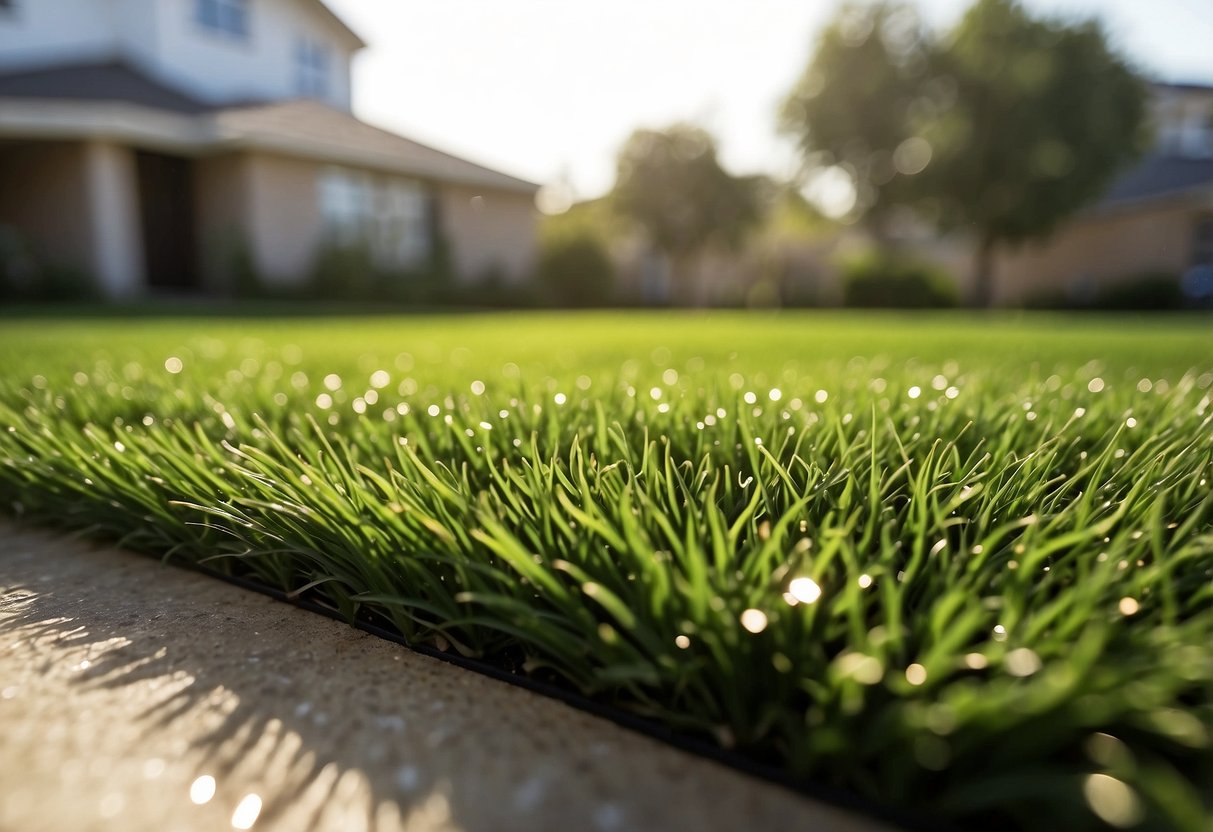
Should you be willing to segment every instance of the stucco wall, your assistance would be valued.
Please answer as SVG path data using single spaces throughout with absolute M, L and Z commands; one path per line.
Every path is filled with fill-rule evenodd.
M 133 154 L 129 149 L 105 142 L 32 142 L 0 145 L 0 224 L 12 226 L 33 244 L 39 256 L 48 264 L 82 270 L 95 280 L 106 296 L 127 298 L 140 292 L 143 279 L 142 244 L 138 220 L 137 190 Z
M 268 286 L 297 286 L 308 277 L 322 234 L 317 188 L 320 165 L 310 161 L 263 154 L 252 154 L 244 158 L 248 204 L 247 229 L 257 271 Z
M 193 163 L 196 233 L 199 269 L 202 285 L 206 290 L 222 293 L 231 289 L 236 278 L 237 258 L 251 253 L 251 241 L 249 233 L 250 191 L 247 157 L 237 154 L 225 154 L 218 156 L 198 158 Z
M 84 167 L 91 239 L 91 270 L 106 295 L 112 298 L 136 297 L 145 290 L 143 239 L 139 203 L 138 179 L 134 149 L 110 142 L 90 141 L 84 144 Z
M 1199 211 L 1191 205 L 1177 204 L 1095 217 L 1078 218 L 1064 227 L 1052 240 L 1005 253 L 997 259 L 995 275 L 996 303 L 1013 304 L 1037 295 L 1060 294 L 1080 299 L 1093 295 L 1103 288 L 1151 271 L 1163 271 L 1178 275 L 1188 267 L 1192 251 L 1192 236 Z
M 473 281 L 497 270 L 508 280 L 520 281 L 530 277 L 534 270 L 536 250 L 537 212 L 532 194 L 443 184 L 437 187 L 441 230 L 450 245 L 456 271 L 463 281 Z
M 91 259 L 91 241 L 86 193 L 84 144 L 46 141 L 45 143 L 0 144 L 0 224 L 15 228 L 43 254 L 66 266 L 88 269 Z
M 325 165 L 305 160 L 266 154 L 252 154 L 242 157 L 242 175 L 246 181 L 247 209 L 247 231 L 258 272 L 269 285 L 284 286 L 299 285 L 308 278 L 316 254 L 323 244 L 325 232 L 319 206 L 319 177 Z M 438 199 L 440 230 L 449 244 L 458 278 L 469 283 L 496 269 L 509 280 L 522 280 L 532 276 L 535 255 L 536 211 L 531 195 L 447 185 L 434 185 Z M 384 175 L 367 170 L 373 177 Z

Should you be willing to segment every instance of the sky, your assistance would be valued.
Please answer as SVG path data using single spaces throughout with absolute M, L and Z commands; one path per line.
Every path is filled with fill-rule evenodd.
M 795 171 L 796 159 L 790 143 L 776 134 L 777 107 L 808 62 L 815 35 L 837 6 L 836 0 L 327 0 L 369 44 L 354 62 L 354 110 L 364 120 L 542 185 L 567 183 L 578 200 L 606 193 L 613 183 L 615 154 L 633 129 L 689 120 L 708 128 L 718 139 L 722 161 L 734 174 L 765 173 L 787 178 Z M 1213 0 L 1025 0 L 1034 11 L 1057 15 L 1100 15 L 1118 48 L 1150 77 L 1168 81 L 1213 83 Z M 931 25 L 943 28 L 956 21 L 968 4 L 967 0 L 920 0 L 919 9 Z

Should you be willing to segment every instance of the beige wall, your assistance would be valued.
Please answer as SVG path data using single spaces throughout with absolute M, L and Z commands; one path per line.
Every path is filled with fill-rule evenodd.
M 528 279 L 533 274 L 536 252 L 537 212 L 532 194 L 443 184 L 438 186 L 438 195 L 441 230 L 451 248 L 456 271 L 463 281 L 473 281 L 498 268 L 508 280 L 517 281 Z
M 0 223 L 14 228 L 34 245 L 40 254 L 66 266 L 83 269 L 91 268 L 92 249 L 84 172 L 85 159 L 84 144 L 63 142 L 31 143 L 0 144 Z
M 109 143 L 0 143 L 0 223 L 14 226 L 50 256 L 93 273 L 111 297 L 131 296 L 144 289 L 143 258 L 134 150 Z M 317 162 L 261 153 L 230 153 L 194 159 L 196 234 L 202 286 L 220 293 L 232 286 L 240 246 L 245 246 L 257 274 L 268 286 L 295 286 L 307 281 L 324 235 L 318 195 L 319 176 L 325 166 Z M 435 184 L 441 233 L 447 238 L 459 278 L 471 281 L 496 268 L 509 280 L 530 278 L 535 259 L 536 211 L 531 194 Z
M 133 151 L 111 143 L 91 142 L 26 142 L 0 145 L 0 223 L 13 227 L 32 242 L 42 258 L 54 265 L 82 269 L 98 282 L 103 292 L 112 297 L 128 297 L 140 293 L 143 285 L 142 237 L 139 223 L 137 185 Z
M 107 142 L 89 141 L 84 146 L 84 169 L 92 242 L 91 268 L 106 296 L 113 298 L 135 297 L 143 293 L 145 288 L 143 237 L 135 153 L 131 148 Z
M 270 286 L 298 285 L 307 279 L 322 236 L 322 228 L 318 200 L 318 177 L 321 166 L 317 162 L 263 154 L 252 154 L 245 157 L 243 164 L 247 190 L 247 231 L 258 275 Z
M 1152 271 L 1162 271 L 1180 275 L 1190 264 L 1194 226 L 1202 212 L 1190 204 L 1156 205 L 1150 208 L 1076 219 L 1062 228 L 1052 240 L 1006 253 L 998 258 L 995 273 L 996 303 L 1013 304 L 1037 295 L 1058 294 L 1082 297 L 1119 282 Z
M 218 156 L 200 158 L 194 161 L 194 181 L 196 236 L 201 282 L 207 290 L 222 292 L 231 288 L 236 277 L 235 270 L 242 248 L 250 255 L 252 241 L 249 234 L 250 192 L 247 155 L 225 154 Z
M 262 153 L 243 156 L 242 168 L 247 190 L 246 217 L 249 241 L 258 271 L 269 285 L 289 286 L 306 280 L 315 256 L 322 243 L 324 231 L 318 200 L 318 183 L 324 164 Z M 498 267 L 509 280 L 529 279 L 534 266 L 537 217 L 532 194 L 436 184 L 440 229 L 451 248 L 455 269 L 461 280 L 471 281 Z

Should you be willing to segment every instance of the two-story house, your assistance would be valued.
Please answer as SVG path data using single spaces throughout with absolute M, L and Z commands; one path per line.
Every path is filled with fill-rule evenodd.
M 472 281 L 488 273 L 520 280 L 530 272 L 535 251 L 535 185 L 363 123 L 351 114 L 350 63 L 365 43 L 320 0 L 0 0 L 0 226 L 21 236 L 41 257 L 88 272 L 109 297 L 136 297 L 157 291 L 222 292 L 231 285 L 239 257 L 269 286 L 300 285 L 325 247 L 357 240 L 385 269 L 403 272 L 426 263 L 439 245 L 444 246 L 460 279 Z

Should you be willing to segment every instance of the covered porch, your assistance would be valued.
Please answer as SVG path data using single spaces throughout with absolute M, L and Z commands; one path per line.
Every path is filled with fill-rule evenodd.
M 186 294 L 204 289 L 197 250 L 198 222 L 194 159 L 99 140 L 7 139 L 0 142 L 0 228 L 27 261 L 24 271 L 70 273 L 92 284 L 97 293 L 112 299 L 131 299 L 153 294 Z M 9 287 L 20 298 L 22 286 Z

